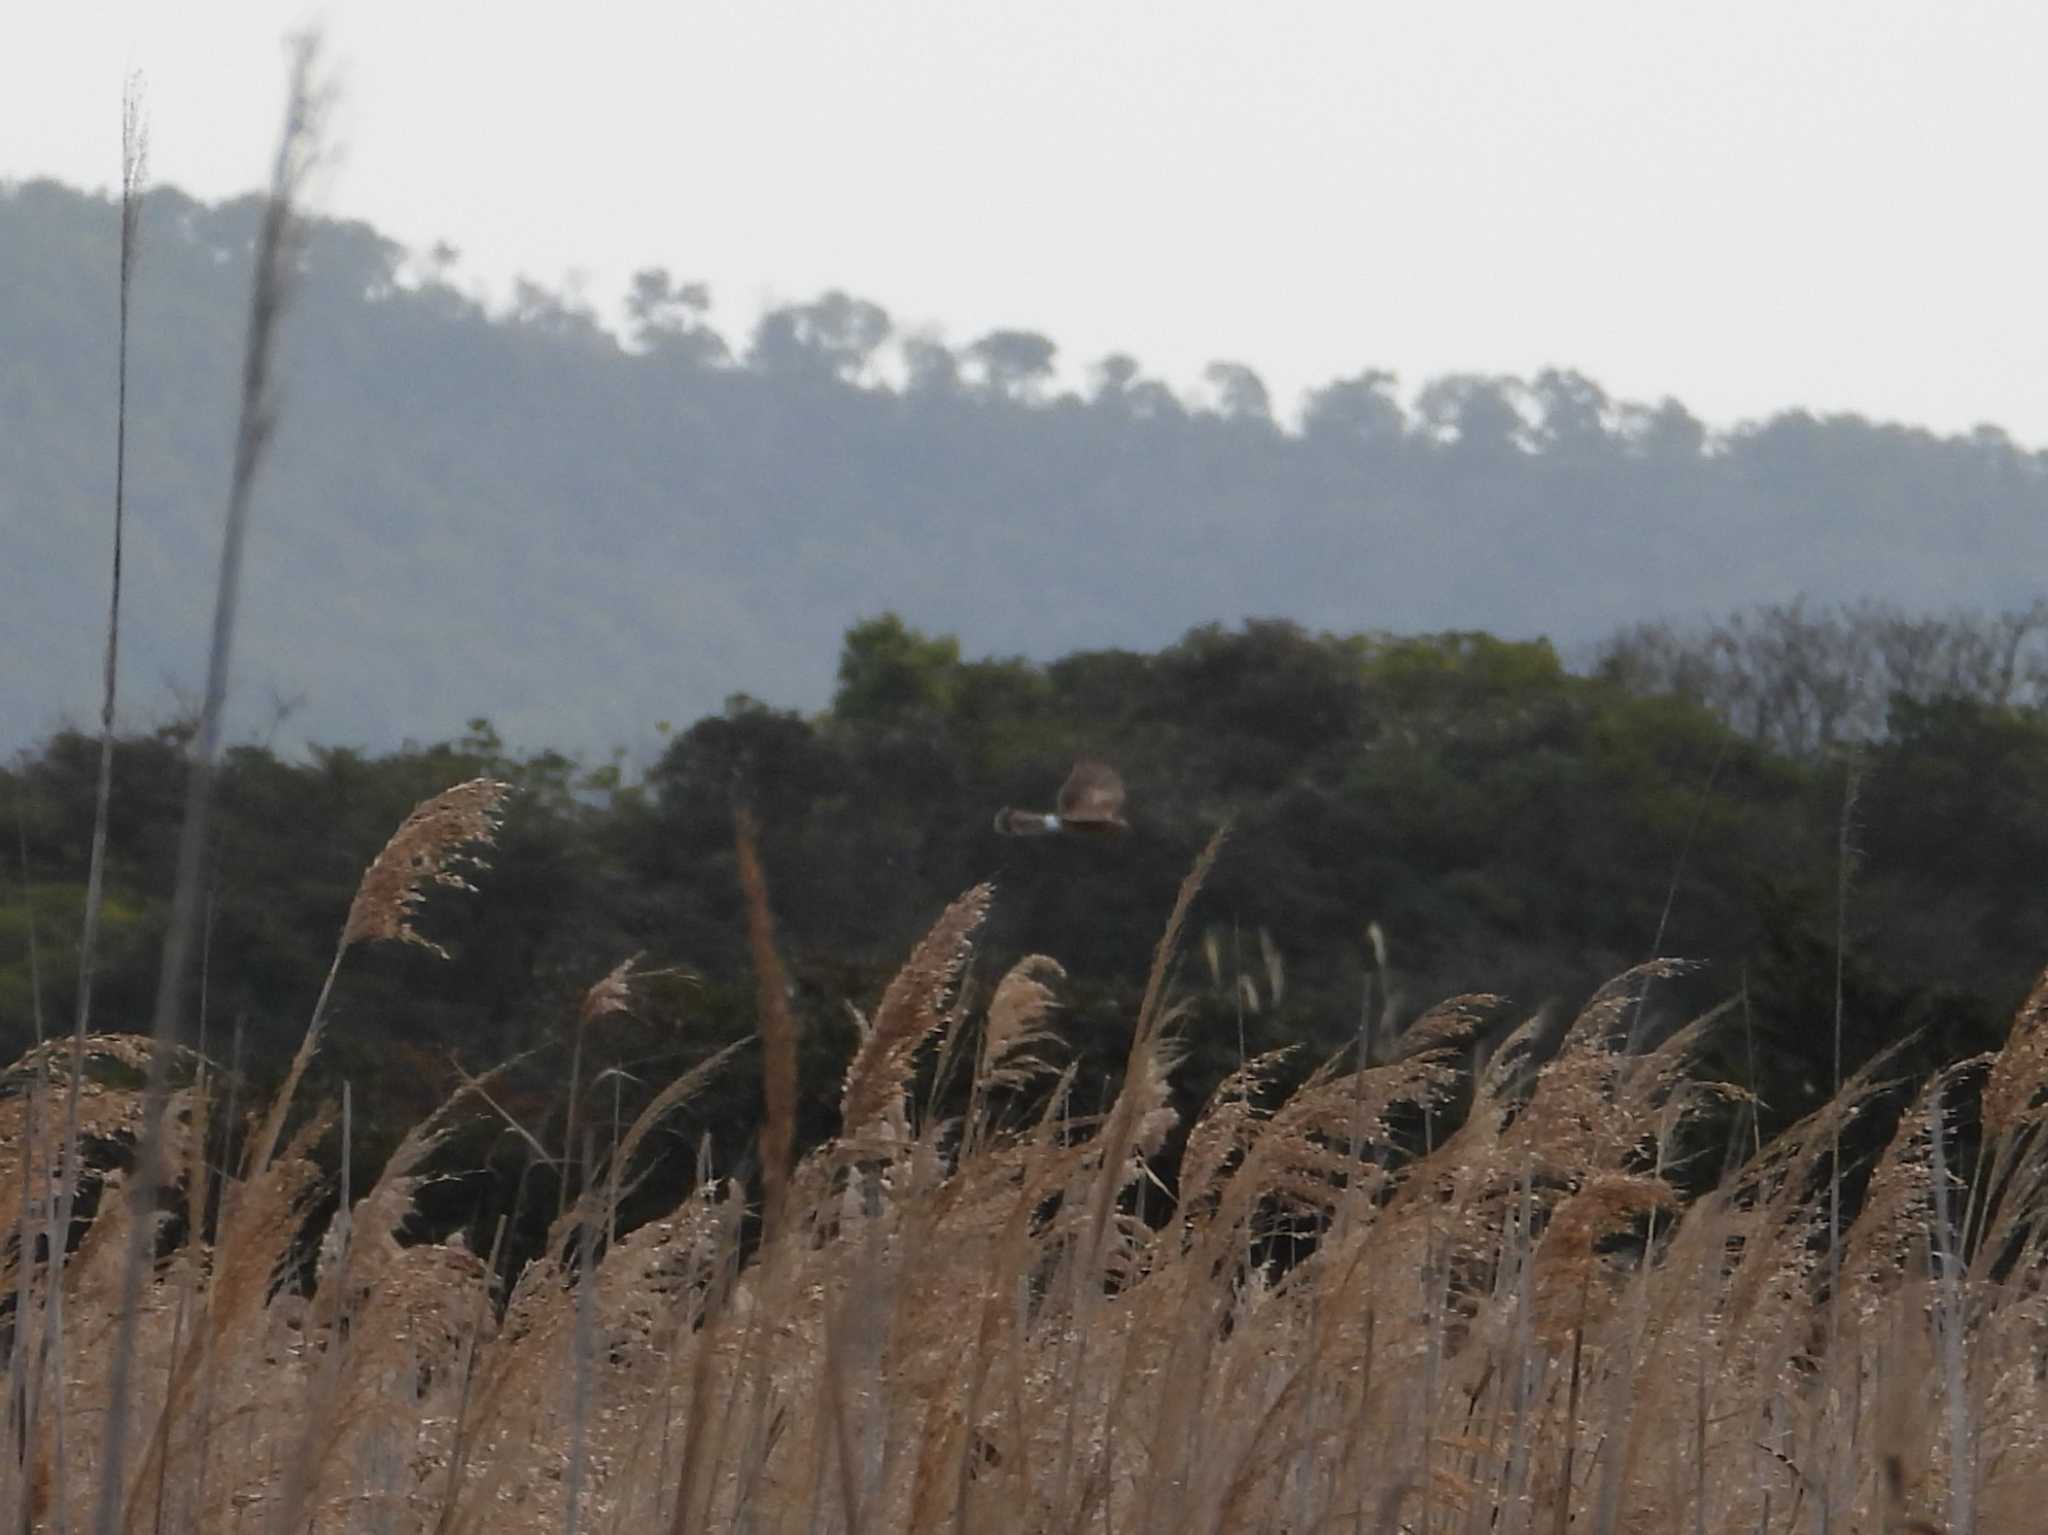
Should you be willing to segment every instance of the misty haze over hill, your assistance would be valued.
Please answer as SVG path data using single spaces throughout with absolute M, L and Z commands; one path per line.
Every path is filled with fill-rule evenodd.
M 716 334 L 701 290 L 657 272 L 637 284 L 624 343 L 563 297 L 531 286 L 499 317 L 459 293 L 460 266 L 407 252 L 363 224 L 315 223 L 284 343 L 284 416 L 255 504 L 237 649 L 235 732 L 263 734 L 281 702 L 298 703 L 277 738 L 378 747 L 451 735 L 482 714 L 520 748 L 645 746 L 659 720 L 685 724 L 739 691 L 799 709 L 825 703 L 843 631 L 885 608 L 977 655 L 1159 647 L 1197 624 L 1269 615 L 1332 631 L 1473 629 L 1554 640 L 1568 656 L 1625 623 L 1700 618 L 1761 601 L 1885 599 L 1916 609 L 2024 607 L 2048 570 L 2048 460 L 1989 427 L 1964 437 L 1794 412 L 1715 434 L 1676 403 L 1620 403 L 1577 374 L 1433 379 L 1410 402 L 1370 361 L 1305 400 L 1298 429 L 1283 428 L 1252 364 L 1219 362 L 1202 401 L 1177 397 L 1124 356 L 1094 360 L 1083 394 L 1055 387 L 1056 338 L 1009 330 L 953 346 L 898 332 L 879 308 L 839 293 L 769 313 L 747 338 Z M 0 643 L 0 748 L 15 748 L 96 709 L 111 508 L 116 210 L 108 200 L 42 181 L 0 190 Z M 123 700 L 131 725 L 167 717 L 198 689 L 227 473 L 256 200 L 209 206 L 162 189 L 149 196 L 135 304 Z

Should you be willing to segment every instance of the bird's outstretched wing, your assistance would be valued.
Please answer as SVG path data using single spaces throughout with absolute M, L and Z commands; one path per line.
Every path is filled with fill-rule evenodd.
M 994 829 L 998 834 L 1008 836 L 1042 836 L 1061 830 L 1059 818 L 1045 814 L 1006 808 L 997 812 L 994 822 Z
M 1056 813 L 1063 822 L 1121 827 L 1125 790 L 1122 780 L 1114 769 L 1099 761 L 1085 759 L 1076 763 L 1058 795 Z

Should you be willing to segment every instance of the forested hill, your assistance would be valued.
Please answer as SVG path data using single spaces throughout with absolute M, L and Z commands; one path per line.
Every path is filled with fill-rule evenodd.
M 899 329 L 879 308 L 839 294 L 772 312 L 743 339 L 709 329 L 703 292 L 658 272 L 641 278 L 623 343 L 573 302 L 532 287 L 502 316 L 463 298 L 452 259 L 406 252 L 361 224 L 316 224 L 287 330 L 285 411 L 249 546 L 237 687 L 245 736 L 287 701 L 301 702 L 280 736 L 369 745 L 443 737 L 483 713 L 522 749 L 647 743 L 656 720 L 693 720 L 739 690 L 791 707 L 819 707 L 840 636 L 856 618 L 892 607 L 918 626 L 957 634 L 967 654 L 1053 656 L 1096 647 L 1157 648 L 1199 623 L 1272 615 L 1333 632 L 1481 629 L 1573 647 L 1625 623 L 1795 597 L 1888 599 L 1915 608 L 2024 606 L 2048 566 L 2048 460 L 1987 429 L 1963 438 L 1798 412 L 1713 435 L 1678 404 L 1625 405 L 1576 374 L 1434 380 L 1413 402 L 1369 366 L 1312 394 L 1298 431 L 1277 426 L 1267 390 L 1248 366 L 1218 364 L 1203 400 L 1178 398 L 1125 357 L 1100 359 L 1080 395 L 1053 384 L 1054 340 L 1017 330 L 950 347 Z M 0 190 L 0 645 L 0 747 L 20 747 L 96 706 L 112 476 L 116 209 L 104 198 L 37 182 Z M 196 688 L 226 475 L 255 201 L 209 206 L 161 189 L 149 199 L 135 309 L 126 696 L 137 724 L 167 717 Z
M 1177 885 L 1219 826 L 1231 832 L 1193 913 L 1174 994 L 1189 1003 L 1175 1088 L 1191 1110 L 1246 1053 L 1295 1043 L 1302 1073 L 1370 1029 L 1379 1052 L 1426 1007 L 1457 992 L 1506 993 L 1514 1021 L 1550 1003 L 1568 1018 L 1595 986 L 1658 952 L 1703 962 L 1636 1019 L 1658 1032 L 1730 999 L 1711 1070 L 1759 1095 L 1768 1132 L 1828 1096 L 1836 1057 L 1852 1072 L 1887 1045 L 1899 1078 L 1994 1047 L 2048 953 L 2037 888 L 2048 853 L 2048 713 L 2036 678 L 2019 703 L 1960 666 L 1917 698 L 1898 688 L 1882 730 L 1849 753 L 1809 736 L 1732 729 L 1700 700 L 1616 664 L 1574 677 L 1546 645 L 1468 634 L 1399 640 L 1308 636 L 1281 624 L 1196 632 L 1160 652 L 1075 652 L 1047 666 L 963 661 L 954 643 L 880 618 L 846 635 L 832 706 L 806 717 L 742 700 L 675 733 L 642 784 L 555 757 L 510 755 L 486 724 L 447 744 L 379 755 L 325 749 L 298 761 L 242 746 L 223 760 L 209 860 L 205 956 L 183 1016 L 219 1057 L 274 1082 L 297 1046 L 362 871 L 416 801 L 483 773 L 518 789 L 474 892 L 435 891 L 419 926 L 450 958 L 405 943 L 365 944 L 347 963 L 314 1082 L 323 1095 L 354 1081 L 356 1146 L 389 1145 L 471 1070 L 539 1050 L 500 1100 L 526 1125 L 563 1124 L 567 1022 L 586 988 L 632 954 L 647 972 L 642 1009 L 593 1033 L 588 1066 L 632 1073 L 600 1089 L 604 1111 L 632 1115 L 677 1067 L 755 1029 L 755 990 L 734 851 L 734 805 L 753 809 L 804 1058 L 804 1134 L 832 1130 L 855 1007 L 867 1010 L 944 904 L 984 880 L 997 888 L 975 972 L 978 998 L 1024 953 L 1049 954 L 1065 966 L 1057 1059 L 1078 1059 L 1077 1102 L 1091 1106 L 1120 1069 L 1149 964 Z M 65 733 L 0 769 L 8 850 L 0 877 L 0 1060 L 72 1020 L 97 773 L 97 742 Z M 170 732 L 118 743 L 94 1019 L 149 1018 L 170 898 L 186 755 Z M 1082 752 L 1111 755 L 1131 788 L 1125 837 L 1006 839 L 990 827 L 998 806 L 1043 809 Z M 1764 656 L 1736 696 L 1793 696 L 1818 647 L 1876 674 L 1889 631 L 1817 628 Z M 750 1142 L 759 1100 L 749 1055 L 691 1120 L 729 1155 Z M 1993 630 L 1934 630 L 1935 650 L 1965 656 Z M 1675 675 L 1701 675 L 1705 659 L 1677 650 Z

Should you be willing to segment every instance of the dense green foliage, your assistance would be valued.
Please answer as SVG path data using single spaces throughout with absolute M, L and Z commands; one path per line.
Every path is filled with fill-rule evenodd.
M 520 788 L 479 892 L 435 894 L 420 921 L 454 958 L 391 944 L 351 958 L 320 1075 L 353 1081 L 364 1154 L 421 1117 L 465 1069 L 540 1050 L 500 1096 L 507 1111 L 548 1139 L 563 1133 L 568 1030 L 582 992 L 628 954 L 652 971 L 632 1017 L 607 1019 L 590 1038 L 582 1123 L 630 1112 L 679 1065 L 752 1030 L 753 1004 L 731 839 L 735 796 L 753 804 L 805 1043 L 802 1134 L 828 1133 L 853 1023 L 944 903 L 978 880 L 998 885 L 979 984 L 1026 951 L 1060 958 L 1084 1109 L 1112 1078 L 1161 920 L 1197 848 L 1226 819 L 1235 829 L 1201 902 L 1182 989 L 1193 999 L 1180 1091 L 1198 1098 L 1248 1050 L 1305 1040 L 1302 1066 L 1353 1041 L 1366 1014 L 1379 1037 L 1447 994 L 1484 989 L 1569 1013 L 1598 982 L 1659 952 L 1707 962 L 1694 976 L 1653 989 L 1640 1026 L 1656 1031 L 1728 996 L 1742 999 L 1720 1070 L 1762 1094 L 1766 1122 L 1782 1122 L 1831 1092 L 1842 804 L 1856 774 L 1843 974 L 1844 1067 L 1918 1028 L 1908 1067 L 1991 1046 L 2046 949 L 2030 895 L 2048 836 L 2048 715 L 1960 695 L 1898 704 L 1887 732 L 1855 755 L 1791 755 L 1741 736 L 1695 700 L 1568 673 L 1548 646 L 1463 633 L 1408 638 L 1315 636 L 1278 622 L 1196 630 L 1159 653 L 1081 651 L 1050 664 L 971 660 L 889 615 L 846 636 L 835 707 L 809 718 L 740 697 L 676 735 L 644 783 L 555 756 L 513 759 L 483 720 L 458 742 L 373 757 L 338 749 L 291 761 L 255 746 L 231 752 L 221 780 L 202 1020 L 210 1051 L 270 1079 L 298 1039 L 359 873 L 413 803 L 462 778 L 489 772 Z M 172 733 L 122 741 L 116 769 L 108 942 L 96 1023 L 131 1027 L 146 1015 L 175 842 L 183 743 Z M 26 841 L 46 1029 L 69 1027 L 95 745 L 67 733 L 22 758 L 1 785 Z M 1084 751 L 1114 758 L 1131 786 L 1132 832 L 1119 843 L 1003 840 L 989 826 L 997 806 L 1046 807 L 1070 760 Z M 19 1050 L 31 1032 L 27 903 L 11 893 L 0 915 L 0 1049 Z M 754 1066 L 741 1064 L 696 1119 L 724 1157 L 745 1156 L 755 1112 Z M 506 1168 L 524 1162 L 509 1129 L 493 1153 Z
M 1620 625 L 1796 599 L 2024 607 L 2048 564 L 2048 460 L 1988 428 L 1961 438 L 1799 411 L 1713 434 L 1676 403 L 1631 405 L 1573 373 L 1439 379 L 1414 394 L 1372 369 L 1314 391 L 1297 415 L 1242 364 L 1220 365 L 1207 398 L 1177 396 L 1123 356 L 1059 372 L 1053 340 L 1017 330 L 945 345 L 842 293 L 772 310 L 745 339 L 712 330 L 702 290 L 650 271 L 632 289 L 620 338 L 575 301 L 529 286 L 501 313 L 476 304 L 446 254 L 408 253 L 361 224 L 314 223 L 282 343 L 283 416 L 254 510 L 237 661 L 238 732 L 263 738 L 276 703 L 299 706 L 276 736 L 385 749 L 443 737 L 480 712 L 523 749 L 653 748 L 653 722 L 696 719 L 736 689 L 806 708 L 822 707 L 840 634 L 887 607 L 973 656 L 1160 647 L 1198 623 L 1266 614 L 1333 631 L 1471 629 L 1552 640 L 1570 654 Z M 97 690 L 111 486 L 117 208 L 105 199 L 33 182 L 0 190 L 0 647 L 0 749 L 16 749 L 90 713 Z M 126 700 L 134 720 L 174 717 L 198 689 L 202 635 L 190 617 L 210 603 L 257 203 L 201 204 L 166 188 L 148 197 L 134 299 Z

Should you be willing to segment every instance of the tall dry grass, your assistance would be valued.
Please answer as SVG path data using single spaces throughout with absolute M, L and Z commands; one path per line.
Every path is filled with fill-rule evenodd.
M 311 1289 L 281 1281 L 321 1183 L 314 1156 L 335 1114 L 273 1106 L 238 1177 L 207 1166 L 207 1084 L 182 1069 L 167 1120 L 161 1209 L 193 1212 L 149 1267 L 124 1397 L 114 1396 L 120 1261 L 135 1211 L 112 1164 L 68 1265 L 52 1269 L 49 1225 L 61 1135 L 48 1112 L 70 1052 L 48 1045 L 12 1070 L 0 1108 L 4 1291 L 13 1298 L 2 1520 L 18 1531 L 80 1528 L 117 1419 L 146 1447 L 124 1479 L 118 1528 L 131 1531 L 1215 1531 L 2028 1530 L 2048 1491 L 2041 1276 L 2048 1272 L 2048 980 L 2029 1001 L 2000 1055 L 1962 1063 L 1919 1087 L 1829 1247 L 1841 1131 L 1898 1096 L 1882 1061 L 1703 1194 L 1688 1158 L 1723 1145 L 1736 1094 L 1691 1072 L 1728 1015 L 1714 1014 L 1645 1048 L 1635 1020 L 1655 966 L 1619 978 L 1549 1045 L 1533 1019 L 1478 1059 L 1473 1043 L 1505 1021 L 1498 998 L 1457 998 L 1410 1023 L 1375 1065 L 1333 1060 L 1279 1097 L 1273 1057 L 1248 1060 L 1188 1126 L 1177 1192 L 1162 1192 L 1149 1161 L 1172 1127 L 1173 961 L 1212 846 L 1173 909 L 1111 1108 L 1085 1120 L 1067 1111 L 1053 962 L 1031 955 L 973 1009 L 965 979 L 992 892 L 972 890 L 944 913 L 879 1001 L 844 1076 L 844 1133 L 787 1170 L 779 1226 L 758 1244 L 747 1233 L 758 1192 L 714 1178 L 665 1217 L 615 1235 L 616 1191 L 730 1051 L 673 1084 L 608 1148 L 539 1259 L 500 1294 L 482 1256 L 396 1237 L 434 1145 L 490 1092 L 479 1079 L 402 1145 L 376 1185 L 337 1216 Z M 477 821 L 422 811 L 364 879 L 389 938 Z M 84 1113 L 103 1147 L 139 1136 L 147 1041 L 98 1040 Z M 912 1080 L 940 1052 L 968 1064 L 962 1119 L 920 1112 Z M 1264 1260 L 1277 1230 L 1305 1234 L 1285 1271 Z M 765 914 L 765 877 L 755 859 L 745 898 Z M 789 1020 L 763 1008 L 771 1055 Z M 60 1284 L 65 1347 L 49 1343 Z
M 1072 1113 L 1073 1067 L 1059 1066 L 1058 963 L 1029 955 L 976 1008 L 966 981 L 995 892 L 979 886 L 948 907 L 877 1002 L 843 1078 L 840 1136 L 798 1158 L 793 1143 L 796 1043 L 753 823 L 735 823 L 765 1070 L 760 1191 L 708 1176 L 668 1215 L 622 1231 L 618 1207 L 650 1148 L 740 1047 L 722 1050 L 666 1086 L 604 1142 L 573 1116 L 557 1149 L 503 1114 L 488 1074 L 463 1084 L 316 1233 L 323 1143 L 350 1130 L 350 1105 L 298 1104 L 345 956 L 366 942 L 430 943 L 413 924 L 429 885 L 453 885 L 496 829 L 502 785 L 461 784 L 419 807 L 365 873 L 291 1071 L 229 1168 L 208 1157 L 220 1111 L 206 1063 L 171 1046 L 189 950 L 250 490 L 275 418 L 271 347 L 292 270 L 293 200 L 313 152 L 318 104 L 301 50 L 257 261 L 212 656 L 155 1035 L 42 1043 L 0 1079 L 0 1325 L 6 1372 L 0 1523 L 7 1531 L 262 1532 L 736 1531 L 1495 1532 L 2032 1530 L 2047 1503 L 2048 977 L 2025 1005 L 2005 1049 L 1920 1083 L 1856 1200 L 1843 1200 L 1843 1131 L 1896 1097 L 1881 1060 L 1773 1144 L 1752 1146 L 1701 1193 L 1700 1147 L 1741 1146 L 1738 1094 L 1694 1075 L 1695 1056 L 1729 1021 L 1716 1013 L 1655 1042 L 1641 1027 L 1652 965 L 1617 979 L 1562 1031 L 1532 1018 L 1489 1049 L 1500 999 L 1455 998 L 1399 1028 L 1382 934 L 1355 1051 L 1278 1094 L 1279 1055 L 1247 1058 L 1187 1127 L 1175 1189 L 1153 1167 L 1178 1125 L 1169 1086 L 1185 1021 L 1171 986 L 1183 935 L 1221 839 L 1198 859 L 1165 923 L 1108 1111 Z M 540 1256 L 503 1284 L 502 1253 L 399 1239 L 436 1149 L 469 1113 L 506 1117 L 538 1158 L 584 1169 Z M 594 984 L 570 1029 L 575 1089 L 586 1028 L 630 1003 L 631 960 Z M 968 1074 L 959 1119 L 919 1106 L 911 1087 L 930 1059 Z M 1282 995 L 1278 952 L 1262 941 L 1268 995 Z M 119 598 L 117 567 L 105 706 L 111 712 Z M 124 203 L 123 292 L 132 269 L 132 195 Z

